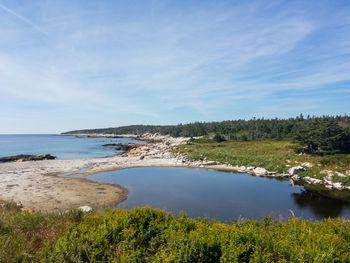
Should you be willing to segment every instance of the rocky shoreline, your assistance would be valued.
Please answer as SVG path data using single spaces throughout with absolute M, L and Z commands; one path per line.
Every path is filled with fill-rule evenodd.
M 244 173 L 248 173 L 256 176 L 280 178 L 289 180 L 292 185 L 299 184 L 305 184 L 324 185 L 327 189 L 346 190 L 350 190 L 350 186 L 345 186 L 338 182 L 332 182 L 332 176 L 326 176 L 323 180 L 306 176 L 301 176 L 297 173 L 308 170 L 306 169 L 311 166 L 308 162 L 301 165 L 290 168 L 287 173 L 278 173 L 273 171 L 269 171 L 262 167 L 242 166 L 222 164 L 218 162 L 210 161 L 195 161 L 189 160 L 184 156 L 180 154 L 173 154 L 170 147 L 186 143 L 190 138 L 174 138 L 168 135 L 166 136 L 162 136 L 158 134 L 145 134 L 143 135 L 120 135 L 116 138 L 129 138 L 151 142 L 148 144 L 124 144 L 126 152 L 120 156 L 138 157 L 142 160 L 155 159 L 174 159 L 169 166 L 183 166 L 187 167 L 234 171 Z M 107 137 L 107 138 L 116 137 L 114 134 L 93 134 L 89 135 L 83 134 L 74 134 L 74 136 Z M 119 142 L 114 145 L 121 145 Z M 342 174 L 337 173 L 341 176 Z
M 61 160 L 44 160 L 32 162 L 14 162 L 0 163 L 0 199 L 17 201 L 22 200 L 24 206 L 46 211 L 76 208 L 83 205 L 88 205 L 94 208 L 112 207 L 125 199 L 127 195 L 127 190 L 120 186 L 93 182 L 89 180 L 77 178 L 74 176 L 93 174 L 106 171 L 136 167 L 162 166 L 169 167 L 182 167 L 201 168 L 248 173 L 253 175 L 287 179 L 292 184 L 303 184 L 322 185 L 329 189 L 344 190 L 350 190 L 350 188 L 337 182 L 332 182 L 331 177 L 327 177 L 323 180 L 309 177 L 304 177 L 297 174 L 301 171 L 307 169 L 306 164 L 303 166 L 291 167 L 287 173 L 281 174 L 258 167 L 233 166 L 212 161 L 193 161 L 178 153 L 172 151 L 173 147 L 186 143 L 190 138 L 175 138 L 168 136 L 162 136 L 158 134 L 146 134 L 142 136 L 130 135 L 120 136 L 149 142 L 140 144 L 114 145 L 128 150 L 122 154 L 111 157 L 87 159 Z M 115 135 L 104 135 L 88 135 L 110 138 Z M 62 174 L 71 175 L 69 178 L 58 176 Z M 65 136 L 88 136 L 73 134 Z

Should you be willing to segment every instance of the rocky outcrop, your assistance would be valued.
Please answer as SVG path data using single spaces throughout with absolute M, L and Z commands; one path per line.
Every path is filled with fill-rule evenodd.
M 174 153 L 171 149 L 177 150 L 177 145 L 185 144 L 190 139 L 181 137 L 175 138 L 168 135 L 164 136 L 159 134 L 151 134 L 147 133 L 142 135 L 119 135 L 119 137 L 141 140 L 149 143 L 137 144 L 133 144 L 111 143 L 104 146 L 116 147 L 116 149 L 126 151 L 120 157 L 136 158 L 143 163 L 147 163 L 151 161 L 160 162 L 168 160 L 168 166 L 177 166 L 198 167 L 203 168 L 234 171 L 253 174 L 254 175 L 287 179 L 293 184 L 298 184 L 302 183 L 323 185 L 330 189 L 337 189 L 339 190 L 346 189 L 350 190 L 350 186 L 343 185 L 342 183 L 336 181 L 333 175 L 340 177 L 350 176 L 350 170 L 348 173 L 349 175 L 331 171 L 324 171 L 328 176 L 321 179 L 316 178 L 303 175 L 300 173 L 314 166 L 311 162 L 306 162 L 299 164 L 295 160 L 295 165 L 299 165 L 293 167 L 291 160 L 286 160 L 289 170 L 283 173 L 274 171 L 269 171 L 263 167 L 247 166 L 241 166 L 221 163 L 204 159 L 205 160 L 188 160 L 186 157 L 179 153 Z M 116 135 L 100 135 L 96 134 L 93 136 L 106 137 L 112 137 Z M 79 136 L 87 136 L 82 134 Z
M 301 171 L 305 171 L 305 168 L 301 166 L 297 166 L 295 167 L 291 167 L 288 171 L 288 172 L 290 175 L 291 176 L 295 175 L 299 172 Z
M 115 148 L 116 150 L 129 151 L 132 149 L 136 148 L 140 146 L 140 144 L 130 143 L 108 143 L 110 144 L 106 144 L 102 145 L 102 146 Z
M 0 163 L 3 162 L 17 162 L 30 161 L 47 160 L 51 160 L 56 158 L 56 157 L 49 154 L 40 154 L 36 155 L 18 155 L 14 156 L 2 157 L 0 159 Z

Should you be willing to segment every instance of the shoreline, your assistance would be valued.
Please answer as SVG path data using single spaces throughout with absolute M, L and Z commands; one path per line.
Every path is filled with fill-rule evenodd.
M 50 160 L 4 163 L 0 163 L 0 199 L 17 201 L 21 200 L 24 206 L 44 211 L 51 211 L 77 208 L 84 205 L 89 205 L 95 209 L 113 207 L 127 198 L 127 189 L 118 185 L 103 183 L 99 183 L 83 178 L 77 178 L 76 176 L 88 175 L 121 169 L 141 167 L 182 167 L 210 169 L 246 173 L 257 176 L 279 178 L 289 180 L 291 184 L 303 184 L 322 185 L 328 188 L 339 190 L 350 190 L 350 188 L 339 184 L 314 178 L 298 176 L 298 171 L 304 169 L 303 167 L 292 167 L 288 173 L 282 174 L 272 172 L 260 167 L 251 167 L 227 165 L 212 161 L 195 161 L 187 160 L 185 156 L 171 151 L 172 147 L 186 143 L 190 138 L 175 138 L 168 136 L 146 134 L 142 136 L 132 135 L 125 135 L 125 137 L 149 142 L 147 143 L 139 144 L 120 155 L 102 158 L 63 160 Z M 62 136 L 87 136 L 84 134 L 66 134 Z M 100 134 L 91 136 L 108 137 L 114 136 Z

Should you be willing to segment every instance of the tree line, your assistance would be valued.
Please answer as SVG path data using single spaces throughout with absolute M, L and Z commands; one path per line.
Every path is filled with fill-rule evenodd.
M 309 116 L 305 117 L 301 114 L 294 118 L 283 119 L 273 118 L 275 119 L 254 118 L 247 120 L 242 119 L 217 122 L 197 122 L 185 124 L 171 125 L 134 125 L 111 128 L 77 130 L 64 133 L 65 134 L 93 133 L 110 134 L 131 134 L 140 135 L 146 133 L 158 133 L 162 135 L 170 135 L 174 137 L 193 137 L 213 134 L 216 139 L 221 141 L 225 140 L 240 141 L 245 141 L 267 139 L 278 139 L 276 140 L 289 139 L 298 142 L 304 146 L 303 151 L 310 153 L 327 153 L 346 152 L 350 151 L 350 117 L 346 115 L 344 116 L 320 116 L 322 117 Z

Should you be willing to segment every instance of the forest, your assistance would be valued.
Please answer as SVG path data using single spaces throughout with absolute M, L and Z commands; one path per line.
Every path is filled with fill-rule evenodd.
M 209 135 L 213 135 L 214 140 L 218 142 L 226 140 L 233 141 L 250 141 L 267 139 L 284 140 L 288 139 L 299 143 L 304 147 L 299 150 L 308 153 L 330 154 L 342 152 L 347 153 L 350 151 L 350 117 L 346 115 L 342 116 L 323 116 L 319 117 L 313 116 L 309 116 L 305 117 L 301 114 L 295 118 L 281 119 L 276 118 L 272 119 L 256 118 L 248 120 L 233 120 L 217 122 L 197 122 L 185 124 L 171 125 L 134 125 L 111 128 L 78 130 L 62 133 L 65 134 L 93 133 L 108 134 L 135 134 L 140 135 L 146 133 L 158 133 L 164 135 L 170 135 L 174 137 L 193 137 Z

